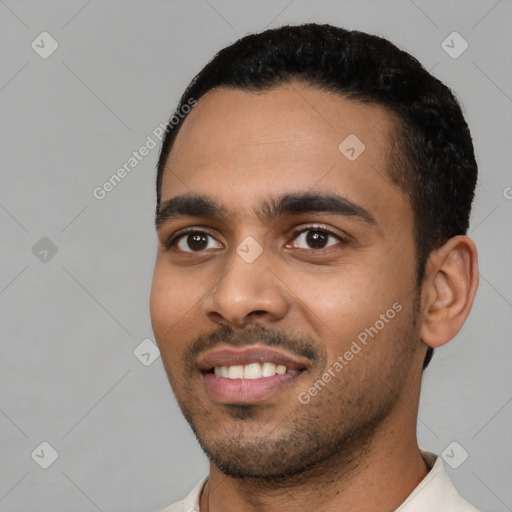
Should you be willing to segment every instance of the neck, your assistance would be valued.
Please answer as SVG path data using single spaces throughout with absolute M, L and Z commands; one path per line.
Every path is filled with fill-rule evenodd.
M 236 479 L 225 475 L 215 465 L 211 466 L 209 479 L 201 497 L 200 512 L 219 512 L 225 510 L 243 510 L 247 512 L 289 512 L 299 510 L 314 510 L 318 512 L 342 511 L 391 512 L 399 506 L 426 475 L 428 471 L 418 446 L 415 434 L 415 422 L 404 422 L 400 428 L 390 416 L 364 448 L 350 458 L 335 453 L 331 458 L 299 475 L 278 483 L 270 483 L 252 479 Z M 408 410 L 409 416 L 417 417 Z M 399 414 L 403 420 L 404 414 Z

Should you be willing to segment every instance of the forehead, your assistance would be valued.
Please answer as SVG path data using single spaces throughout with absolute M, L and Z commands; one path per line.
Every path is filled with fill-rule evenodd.
M 353 101 L 336 94 L 300 84 L 289 84 L 262 92 L 249 92 L 236 89 L 220 88 L 209 92 L 200 99 L 181 127 L 166 165 L 162 188 L 162 200 L 185 193 L 212 195 L 232 209 L 241 209 L 251 199 L 265 198 L 277 194 L 319 189 L 336 192 L 358 203 L 366 203 L 377 215 L 382 208 L 394 204 L 397 210 L 403 208 L 404 195 L 390 180 L 388 174 L 388 159 L 393 128 L 391 116 L 380 106 Z

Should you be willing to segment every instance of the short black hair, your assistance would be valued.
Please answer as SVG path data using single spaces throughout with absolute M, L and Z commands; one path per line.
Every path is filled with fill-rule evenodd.
M 384 38 L 358 31 L 352 31 L 326 24 L 304 24 L 296 26 L 285 26 L 246 36 L 220 51 L 195 77 L 185 91 L 166 130 L 158 162 L 157 181 L 157 213 L 160 207 L 162 181 L 167 160 L 178 132 L 190 108 L 190 100 L 197 101 L 207 92 L 218 87 L 234 88 L 249 91 L 265 91 L 286 83 L 299 82 L 328 91 L 358 102 L 380 105 L 395 119 L 395 127 L 388 156 L 388 176 L 407 196 L 414 214 L 418 286 L 422 283 L 429 254 L 452 237 L 467 232 L 477 178 L 477 168 L 471 136 L 459 104 L 450 89 L 427 71 L 416 59 Z M 434 351 L 429 347 L 424 364 L 425 369 Z

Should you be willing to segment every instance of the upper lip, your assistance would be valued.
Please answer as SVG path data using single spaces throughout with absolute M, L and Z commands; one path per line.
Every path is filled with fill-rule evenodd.
M 269 362 L 278 365 L 284 365 L 288 369 L 292 369 L 301 370 L 309 367 L 311 363 L 308 359 L 279 350 L 262 346 L 254 345 L 252 346 L 240 348 L 228 346 L 213 349 L 199 356 L 198 361 L 198 366 L 201 371 L 209 371 L 218 366 L 225 366 L 246 365 L 257 362 L 262 363 Z

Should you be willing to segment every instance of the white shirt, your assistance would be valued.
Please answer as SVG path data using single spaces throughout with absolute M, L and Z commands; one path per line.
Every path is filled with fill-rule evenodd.
M 422 455 L 430 471 L 395 512 L 478 512 L 478 510 L 462 498 L 457 492 L 443 466 L 442 459 L 431 453 L 422 451 Z M 186 498 L 167 507 L 159 512 L 200 512 L 199 501 L 202 490 L 208 479 L 207 475 L 196 485 Z

